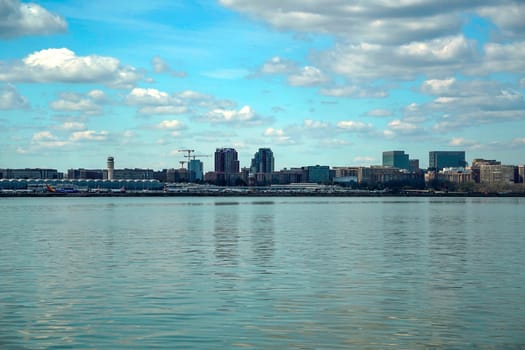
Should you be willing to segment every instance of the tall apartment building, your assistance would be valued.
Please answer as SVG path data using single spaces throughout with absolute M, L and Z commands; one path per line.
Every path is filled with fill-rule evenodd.
M 410 170 L 409 155 L 402 151 L 385 151 L 382 156 L 383 160 L 382 166 L 387 167 L 392 167 L 400 169 Z
M 221 173 L 228 174 L 239 173 L 239 169 L 240 169 L 239 165 L 238 154 L 236 150 L 232 148 L 217 148 L 215 152 L 215 173 Z
M 273 153 L 270 148 L 259 148 L 258 152 L 255 153 L 253 158 L 251 162 L 251 173 L 270 173 L 274 172 L 274 158 Z
M 467 164 L 465 160 L 465 151 L 430 151 L 429 154 L 429 168 L 433 168 L 437 171 L 450 167 L 454 168 L 461 167 L 465 167 Z

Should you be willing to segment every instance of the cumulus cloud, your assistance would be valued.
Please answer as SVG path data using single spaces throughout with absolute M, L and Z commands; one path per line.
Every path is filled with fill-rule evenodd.
M 184 78 L 188 75 L 185 72 L 173 70 L 163 59 L 158 56 L 154 56 L 156 57 L 153 57 L 151 62 L 153 70 L 156 73 L 166 73 L 174 77 Z
M 421 106 L 420 109 L 424 110 L 436 120 L 433 126 L 434 131 L 444 132 L 481 123 L 492 123 L 507 120 L 517 120 L 522 118 L 525 113 L 525 101 L 523 95 L 512 86 L 495 81 L 485 80 L 460 81 L 448 78 L 441 80 L 428 80 L 423 82 L 420 91 L 434 97 L 432 101 Z
M 341 97 L 371 98 L 383 98 L 388 96 L 388 93 L 382 89 L 376 88 L 366 88 L 361 86 L 355 85 L 348 85 L 344 86 L 340 86 L 321 89 L 321 94 L 326 96 Z
M 265 129 L 263 135 L 270 138 L 272 141 L 272 143 L 279 144 L 291 144 L 295 143 L 291 138 L 290 136 L 286 135 L 285 131 L 281 129 L 271 128 L 272 127 Z
M 145 115 L 157 115 L 180 114 L 186 113 L 189 110 L 181 99 L 162 91 L 151 88 L 135 88 L 126 96 L 126 102 L 130 105 L 138 106 L 138 113 Z
M 40 148 L 61 148 L 67 146 L 68 142 L 61 140 L 56 136 L 49 131 L 41 131 L 33 134 L 31 141 L 31 145 L 30 149 L 25 150 L 21 149 L 22 153 L 29 153 L 33 150 Z
M 309 66 L 301 68 L 298 72 L 292 74 L 288 77 L 288 81 L 291 86 L 314 86 L 321 85 L 325 83 L 329 80 L 318 68 Z
M 58 129 L 65 130 L 82 130 L 86 129 L 86 125 L 85 124 L 81 122 L 71 121 L 66 121 L 57 127 Z
M 170 130 L 178 129 L 182 129 L 185 127 L 183 123 L 181 121 L 177 120 L 163 120 L 163 121 L 158 124 L 157 123 L 157 128 L 162 129 L 172 129 Z
M 362 81 L 373 81 L 385 78 L 403 80 L 411 80 L 423 75 L 436 77 L 445 75 L 460 70 L 469 65 L 479 64 L 480 60 L 476 47 L 475 42 L 466 38 L 462 34 L 417 42 L 412 42 L 398 46 L 383 45 L 367 43 L 351 44 L 339 43 L 332 49 L 318 54 L 316 58 L 320 66 L 328 69 L 349 79 L 356 79 Z
M 381 42 L 386 43 L 398 43 L 404 41 L 416 41 L 422 38 L 435 37 L 452 33 L 458 31 L 461 26 L 461 18 L 454 14 L 473 6 L 459 2 L 448 1 L 444 4 L 437 4 L 431 0 L 398 2 L 375 0 L 368 1 L 364 3 L 341 0 L 332 0 L 328 1 L 316 0 L 306 2 L 299 0 L 290 0 L 280 1 L 274 0 L 261 2 L 245 0 L 220 0 L 221 4 L 228 7 L 266 21 L 276 28 L 309 33 L 324 33 L 333 34 L 353 40 Z
M 27 82 L 33 83 L 38 82 L 88 83 L 97 83 L 104 84 L 110 87 L 119 88 L 127 88 L 131 87 L 142 78 L 142 73 L 133 67 L 122 65 L 118 59 L 111 57 L 93 55 L 87 56 L 78 56 L 72 51 L 66 48 L 53 48 L 35 52 L 29 55 L 20 61 L 9 63 L 0 61 L 0 81 Z
M 398 119 L 395 119 L 388 123 L 388 129 L 391 133 L 389 134 L 393 135 L 391 134 L 413 135 L 417 134 L 419 135 L 423 133 L 423 128 L 417 124 Z
M 58 15 L 52 13 L 39 5 L 32 3 L 22 3 L 17 0 L 0 0 L 0 39 L 10 39 L 22 36 L 33 35 L 43 35 L 63 32 L 67 30 L 67 25 L 65 20 Z
M 340 0 L 314 0 L 306 2 L 299 0 L 250 1 L 246 0 L 220 0 L 222 5 L 266 22 L 278 29 L 299 33 L 328 34 L 335 38 L 335 46 L 327 50 L 313 51 L 308 58 L 311 65 L 330 78 L 335 74 L 339 80 L 348 80 L 347 87 L 324 88 L 320 93 L 331 96 L 372 97 L 385 97 L 384 92 L 359 88 L 365 82 L 382 82 L 396 80 L 414 80 L 421 77 L 438 78 L 451 77 L 459 73 L 468 76 L 485 76 L 499 72 L 522 73 L 525 69 L 525 22 L 523 16 L 525 5 L 520 0 L 490 1 L 486 0 L 464 1 L 445 0 L 438 3 L 432 0 L 407 1 L 375 0 L 363 2 Z M 475 14 L 492 21 L 491 36 L 492 41 L 483 44 L 462 34 L 464 27 Z M 280 74 L 296 77 L 300 69 L 297 63 L 277 56 L 266 62 L 258 72 L 262 74 Z M 309 79 L 318 84 L 326 81 Z M 297 83 L 299 87 L 306 83 Z M 501 40 L 494 40 L 499 36 Z
M 305 87 L 323 85 L 329 81 L 329 77 L 318 68 L 313 66 L 306 66 L 300 67 L 298 63 L 290 60 L 275 56 L 263 64 L 261 68 L 255 73 L 255 76 L 262 75 L 286 75 L 288 84 L 292 86 Z
M 323 121 L 318 121 L 309 119 L 305 119 L 303 123 L 303 127 L 306 129 L 325 129 L 329 127 L 329 125 L 328 123 Z
M 263 64 L 263 65 L 260 69 L 260 73 L 265 74 L 289 74 L 294 73 L 297 69 L 297 64 L 293 61 L 282 58 L 278 56 L 275 56 Z
M 6 85 L 0 86 L 0 110 L 19 109 L 27 108 L 29 105 L 28 99 L 20 94 L 17 89 L 13 85 L 9 84 L 4 84 Z
M 108 132 L 103 130 L 99 132 L 98 132 L 94 130 L 85 130 L 83 131 L 77 131 L 72 133 L 69 139 L 71 142 L 88 141 L 106 141 L 108 138 Z
M 392 111 L 387 109 L 374 109 L 365 113 L 364 116 L 373 117 L 378 117 L 382 118 L 383 117 L 388 117 L 393 115 Z
M 348 120 L 346 121 L 341 121 L 337 123 L 337 127 L 342 130 L 353 132 L 369 132 L 374 130 L 373 124 L 361 122 L 359 121 Z
M 194 91 L 188 90 L 172 94 L 152 88 L 133 88 L 126 97 L 125 100 L 128 105 L 137 106 L 139 114 L 146 115 L 159 115 L 198 114 L 203 114 L 207 111 L 215 109 L 227 109 L 235 107 L 235 103 L 228 100 L 220 100 L 210 95 Z
M 93 90 L 84 95 L 77 93 L 69 92 L 61 93 L 59 99 L 51 102 L 50 105 L 51 109 L 55 111 L 66 112 L 81 112 L 92 115 L 97 114 L 101 114 L 103 109 L 102 105 L 106 102 L 106 96 L 104 92 L 100 90 Z
M 254 111 L 252 107 L 247 105 L 238 110 L 225 109 L 219 108 L 211 110 L 204 115 L 197 118 L 199 121 L 206 122 L 214 124 L 219 123 L 233 124 L 245 126 L 252 126 L 259 125 L 269 122 L 268 118 L 259 115 Z

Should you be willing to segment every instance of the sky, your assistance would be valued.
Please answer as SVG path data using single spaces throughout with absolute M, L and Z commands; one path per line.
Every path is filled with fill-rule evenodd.
M 115 168 L 179 168 L 184 148 L 203 156 L 204 170 L 212 170 L 215 148 L 232 147 L 238 151 L 241 167 L 249 166 L 254 153 L 263 146 L 272 148 L 276 169 L 314 165 L 347 166 L 381 165 L 383 151 L 403 150 L 427 168 L 429 151 L 466 150 L 467 162 L 475 158 L 495 159 L 507 164 L 524 164 L 525 158 L 525 2 L 521 0 L 260 0 L 127 0 L 52 0 L 29 2 L 15 0 L 0 0 L 0 168 L 50 167 L 64 171 L 71 168 L 104 169 L 108 155 L 115 158 Z

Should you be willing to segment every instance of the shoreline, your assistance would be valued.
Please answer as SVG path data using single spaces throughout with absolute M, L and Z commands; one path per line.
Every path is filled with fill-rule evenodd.
M 484 193 L 476 192 L 410 192 L 400 193 L 378 192 L 363 192 L 338 192 L 334 193 L 322 192 L 247 192 L 246 193 L 240 192 L 137 192 L 115 193 L 99 193 L 89 192 L 67 193 L 34 193 L 18 192 L 8 193 L 4 192 L 0 193 L 0 198 L 18 198 L 22 197 L 33 198 L 87 198 L 100 197 L 104 198 L 111 197 L 525 197 L 525 192 Z

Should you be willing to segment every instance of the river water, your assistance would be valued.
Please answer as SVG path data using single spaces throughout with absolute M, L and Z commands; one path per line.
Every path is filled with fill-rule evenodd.
M 1 198 L 0 203 L 0 349 L 144 349 L 148 348 L 219 349 L 525 349 L 525 198 L 167 198 Z

